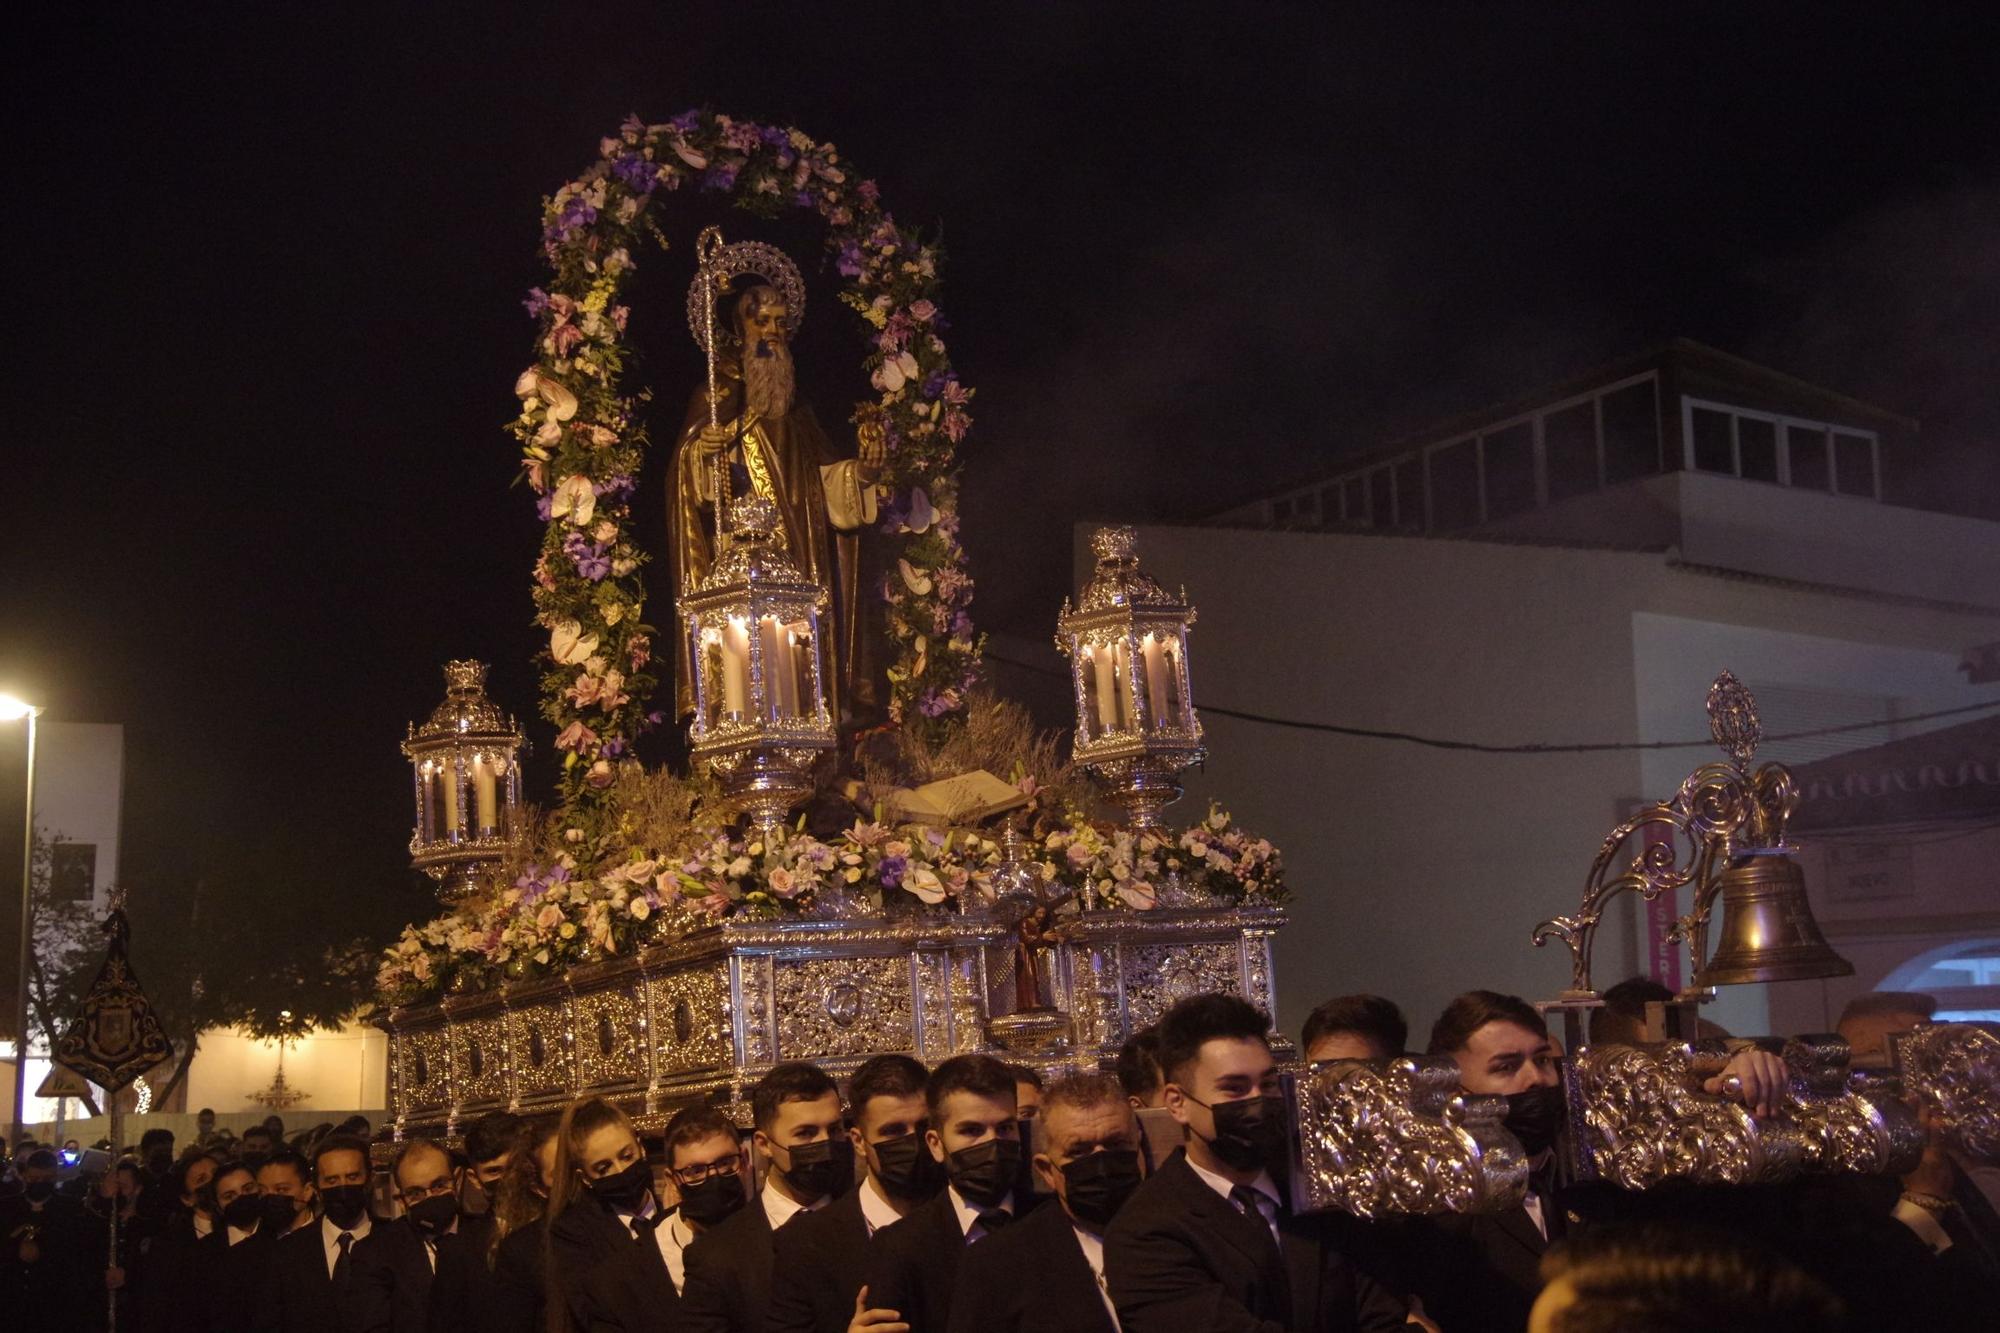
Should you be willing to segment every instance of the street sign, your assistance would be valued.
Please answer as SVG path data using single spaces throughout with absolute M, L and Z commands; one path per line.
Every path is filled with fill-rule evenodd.
M 91 1095 L 87 1081 L 71 1070 L 60 1065 L 55 1065 L 39 1086 L 35 1094 L 38 1098 L 85 1097 Z

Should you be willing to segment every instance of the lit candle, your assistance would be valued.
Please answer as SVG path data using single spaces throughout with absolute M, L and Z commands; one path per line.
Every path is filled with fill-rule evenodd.
M 457 778 L 455 765 L 447 763 L 439 768 L 439 778 L 442 790 L 445 815 L 444 824 L 444 837 L 455 841 L 461 827 Z
M 766 715 L 774 719 L 792 716 L 797 712 L 796 702 L 792 695 L 793 676 L 789 651 L 780 622 L 774 614 L 760 618 L 759 632 Z
M 1172 715 L 1168 708 L 1168 691 L 1166 681 L 1166 664 L 1163 644 L 1150 632 L 1144 636 L 1142 643 L 1147 693 L 1147 711 L 1151 726 L 1157 729 L 1172 724 Z
M 1128 644 L 1122 638 L 1112 646 L 1112 675 L 1114 686 L 1114 696 L 1117 706 L 1117 726 L 1121 729 L 1129 728 L 1133 723 L 1129 673 L 1130 664 Z
M 1163 644 L 1165 663 L 1165 674 L 1168 693 L 1167 704 L 1169 716 L 1177 722 L 1180 720 L 1184 705 L 1181 670 L 1180 644 L 1177 639 L 1166 639 Z
M 495 773 L 483 755 L 475 755 L 473 761 L 473 779 L 476 793 L 477 829 L 483 833 L 497 829 L 497 785 Z
M 1093 669 L 1099 734 L 1117 729 L 1118 714 L 1112 664 L 1112 654 L 1108 649 L 1092 646 L 1086 648 Z
M 730 616 L 723 630 L 721 643 L 723 672 L 724 714 L 742 717 L 747 710 L 749 650 L 747 629 L 742 619 Z

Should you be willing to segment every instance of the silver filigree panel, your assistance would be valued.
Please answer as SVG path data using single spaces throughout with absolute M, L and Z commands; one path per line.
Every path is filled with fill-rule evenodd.
M 913 1049 L 916 1041 L 908 964 L 902 957 L 782 959 L 775 964 L 773 981 L 778 1029 L 777 1058 L 781 1060 L 809 1060 Z
M 656 975 L 649 983 L 652 1006 L 650 1029 L 657 1072 L 663 1077 L 734 1064 L 734 1042 L 727 963 Z
M 644 998 L 639 989 L 639 979 L 635 976 L 628 985 L 576 994 L 573 1001 L 574 1017 L 573 1044 L 577 1059 L 581 1089 L 602 1089 L 614 1087 L 644 1088 L 648 1081 Z
M 1236 940 L 1154 945 L 1131 945 L 1123 948 L 1126 1021 L 1132 1031 L 1154 1024 L 1176 1001 L 1214 990 L 1240 995 L 1243 990 L 1241 960 Z
M 576 1085 L 571 1039 L 572 1019 L 566 997 L 558 995 L 511 1008 L 508 1015 L 508 1033 L 513 1062 L 516 1101 L 524 1101 L 571 1093 Z
M 455 1092 L 455 1104 L 459 1107 L 507 1103 L 512 1095 L 508 1083 L 509 1061 L 504 1013 L 496 1012 L 482 1017 L 452 1020 L 450 1031 L 451 1078 Z

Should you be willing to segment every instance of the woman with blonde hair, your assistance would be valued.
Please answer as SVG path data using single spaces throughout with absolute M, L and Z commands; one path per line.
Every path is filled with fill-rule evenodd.
M 565 1333 L 586 1323 L 579 1305 L 584 1280 L 597 1265 L 638 1245 L 655 1245 L 653 1228 L 664 1213 L 642 1145 L 628 1116 L 609 1102 L 593 1096 L 570 1104 L 557 1127 L 545 1218 L 546 1252 L 545 1306 L 550 1333 Z

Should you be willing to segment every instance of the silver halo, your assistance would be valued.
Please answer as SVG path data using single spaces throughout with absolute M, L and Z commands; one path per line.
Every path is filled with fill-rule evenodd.
M 787 309 L 784 324 L 788 337 L 795 336 L 802 321 L 805 301 L 805 287 L 798 268 L 782 250 L 765 242 L 732 242 L 723 246 L 715 259 L 715 274 L 719 290 L 725 290 L 733 279 L 745 273 L 754 273 L 774 287 L 784 299 Z M 696 343 L 707 353 L 707 317 L 703 276 L 699 269 L 690 285 L 687 301 L 687 314 L 690 331 Z M 717 331 L 724 349 L 734 345 L 735 337 L 723 327 L 725 322 L 718 310 Z

